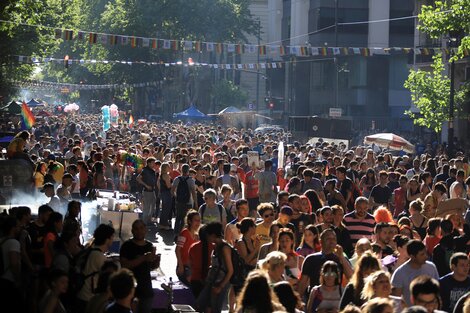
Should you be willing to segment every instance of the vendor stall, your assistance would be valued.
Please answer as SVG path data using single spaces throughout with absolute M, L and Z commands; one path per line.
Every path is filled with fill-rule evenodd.
M 116 232 L 116 237 L 123 241 L 127 240 L 132 237 L 132 223 L 137 219 L 141 218 L 142 212 L 137 206 L 136 201 L 129 193 L 115 192 L 108 190 L 97 190 L 97 209 L 100 219 L 100 223 L 109 224 L 113 226 Z

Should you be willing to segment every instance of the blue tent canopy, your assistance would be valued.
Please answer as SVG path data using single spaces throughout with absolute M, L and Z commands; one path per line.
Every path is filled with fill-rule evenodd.
M 33 98 L 34 99 L 32 99 L 26 103 L 29 107 L 33 107 L 42 106 L 44 105 L 42 103 L 38 101 Z
M 182 119 L 208 119 L 212 118 L 208 116 L 197 109 L 194 105 L 189 105 L 191 106 L 187 109 L 181 112 L 173 114 L 174 119 L 175 118 Z

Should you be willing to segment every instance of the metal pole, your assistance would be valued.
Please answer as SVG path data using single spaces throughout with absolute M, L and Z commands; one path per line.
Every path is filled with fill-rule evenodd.
M 336 81 L 335 88 L 335 107 L 338 108 L 339 108 L 339 74 L 338 63 L 338 59 L 336 58 L 334 58 L 335 77 Z
M 455 74 L 455 65 L 454 60 L 452 60 L 450 66 L 450 91 L 449 112 L 448 133 L 448 151 L 449 157 L 453 157 L 454 149 L 453 139 L 454 137 L 454 98 L 455 90 L 454 86 Z
M 335 47 L 338 47 L 338 1 L 340 0 L 335 0 Z
M 259 110 L 259 91 L 260 85 L 259 76 L 260 72 L 259 71 L 260 55 L 259 51 L 260 41 L 260 32 L 261 24 L 259 19 L 258 22 L 258 40 L 257 59 L 257 65 L 258 63 L 257 69 L 256 88 L 256 107 L 257 113 Z

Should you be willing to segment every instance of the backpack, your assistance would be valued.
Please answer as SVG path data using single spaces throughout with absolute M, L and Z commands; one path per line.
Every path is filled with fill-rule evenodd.
M 231 251 L 231 258 L 233 269 L 233 273 L 230 279 L 230 282 L 233 286 L 242 287 L 248 274 L 248 272 L 247 267 L 245 262 L 238 252 L 235 248 L 228 244 L 227 245 Z M 221 257 L 218 257 L 219 267 L 220 269 L 221 261 Z M 221 251 L 223 249 L 220 249 L 220 253 Z
M 177 186 L 176 195 L 176 201 L 180 203 L 184 203 L 185 204 L 189 202 L 190 198 L 190 192 L 188 182 L 187 182 L 190 177 L 186 177 L 180 176 L 179 178 L 179 182 Z
M 201 206 L 200 211 L 201 222 L 202 220 L 203 222 L 204 215 L 207 205 L 205 203 Z M 219 211 L 220 221 L 222 224 L 223 220 L 222 210 L 224 210 L 223 206 L 219 204 L 217 204 L 217 207 Z
M 77 293 L 83 288 L 86 280 L 96 275 L 100 271 L 95 271 L 86 275 L 85 275 L 84 271 L 90 255 L 92 251 L 102 251 L 97 248 L 88 247 L 78 253 L 73 259 L 71 266 L 69 278 L 69 288 L 73 295 Z M 93 284 L 92 282 L 92 292 L 94 292 Z

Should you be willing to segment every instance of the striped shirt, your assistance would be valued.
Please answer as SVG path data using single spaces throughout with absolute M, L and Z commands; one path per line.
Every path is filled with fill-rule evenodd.
M 344 216 L 343 222 L 350 234 L 353 245 L 355 245 L 358 240 L 362 238 L 367 238 L 372 241 L 374 232 L 374 228 L 376 223 L 374 218 L 371 214 L 367 213 L 366 217 L 361 220 L 357 218 L 354 211 L 349 213 Z

